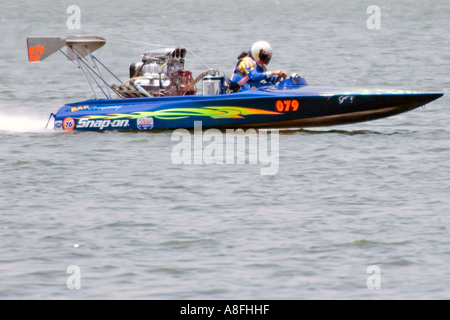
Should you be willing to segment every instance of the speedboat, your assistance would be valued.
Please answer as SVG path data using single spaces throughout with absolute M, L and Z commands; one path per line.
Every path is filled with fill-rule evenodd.
M 207 69 L 195 78 L 189 70 L 185 70 L 184 65 L 187 50 L 183 47 L 164 48 L 143 53 L 141 61 L 129 65 L 130 78 L 122 81 L 94 56 L 93 52 L 102 47 L 106 42 L 104 38 L 93 36 L 72 36 L 67 38 L 51 37 L 27 37 L 28 55 L 30 62 L 42 61 L 56 51 L 60 51 L 81 70 L 94 95 L 94 99 L 65 104 L 54 115 L 54 129 L 68 131 L 141 130 L 145 131 L 166 130 L 181 128 L 192 129 L 199 120 L 203 128 L 297 128 L 330 126 L 356 123 L 384 118 L 415 109 L 441 97 L 444 93 L 385 89 L 356 89 L 310 86 L 305 79 L 295 74 L 274 84 L 266 84 L 241 92 L 233 92 L 229 89 L 228 80 L 222 71 L 215 69 Z M 105 74 L 113 78 L 119 84 L 110 84 Z M 98 98 L 99 91 L 104 97 Z M 66 46 L 67 52 L 61 51 Z M 200 93 L 197 87 L 203 88 Z

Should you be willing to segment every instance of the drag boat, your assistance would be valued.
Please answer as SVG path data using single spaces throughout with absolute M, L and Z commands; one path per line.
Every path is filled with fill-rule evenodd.
M 412 110 L 441 97 L 444 93 L 407 91 L 403 90 L 353 89 L 309 86 L 305 79 L 295 74 L 286 79 L 281 79 L 275 84 L 265 85 L 242 92 L 230 92 L 228 85 L 228 80 L 223 72 L 215 69 L 207 69 L 194 78 L 191 72 L 184 69 L 186 48 L 178 47 L 160 49 L 147 52 L 142 55 L 142 61 L 129 65 L 130 78 L 125 81 L 119 79 L 92 54 L 106 43 L 104 38 L 93 36 L 74 36 L 65 38 L 50 37 L 44 38 L 27 38 L 29 62 L 41 61 L 58 50 L 62 53 L 81 70 L 94 95 L 95 99 L 65 104 L 54 116 L 54 129 L 68 131 L 143 130 L 149 131 L 183 128 L 189 129 L 194 128 L 196 122 L 201 121 L 202 128 L 297 128 L 330 126 L 348 124 L 379 119 Z M 109 74 L 119 84 L 111 84 L 103 74 Z M 95 86 L 105 98 L 98 98 Z M 202 92 L 198 93 L 197 87 L 201 84 Z M 67 54 L 62 51 L 63 47 L 67 47 Z

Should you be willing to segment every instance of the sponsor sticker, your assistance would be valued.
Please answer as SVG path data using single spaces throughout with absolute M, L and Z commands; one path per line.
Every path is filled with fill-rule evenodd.
M 57 130 L 62 130 L 63 121 L 59 120 L 57 121 L 55 121 L 54 124 L 54 129 Z
M 64 130 L 73 130 L 75 127 L 75 121 L 74 119 L 69 117 L 70 118 L 65 118 L 62 123 L 62 126 Z M 56 127 L 56 124 L 55 125 Z
M 90 111 L 100 111 L 111 110 L 116 111 L 122 108 L 122 106 L 118 106 L 114 105 L 115 106 L 88 106 L 87 110 Z
M 154 119 L 151 117 L 147 117 L 143 118 L 138 118 L 137 121 L 137 126 L 139 130 L 148 130 L 153 128 L 154 126 Z
M 74 107 L 70 108 L 70 112 L 74 112 L 87 109 L 89 108 L 89 105 L 84 105 L 86 106 L 82 106 Z
M 113 129 L 124 128 L 129 127 L 129 120 L 127 119 L 118 119 L 114 120 L 104 119 L 94 120 L 87 118 L 80 118 L 76 126 L 76 129 L 97 128 L 100 130 L 107 129 Z

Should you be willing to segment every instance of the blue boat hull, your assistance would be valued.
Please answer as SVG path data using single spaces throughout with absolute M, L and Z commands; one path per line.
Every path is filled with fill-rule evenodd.
M 200 121 L 203 128 L 297 128 L 339 125 L 374 120 L 402 113 L 424 105 L 442 96 L 442 93 L 429 93 L 394 90 L 343 89 L 337 88 L 313 87 L 306 85 L 297 86 L 287 84 L 283 85 L 264 87 L 243 92 L 209 96 L 200 95 L 146 98 L 90 100 L 64 105 L 55 116 L 55 129 L 70 131 L 138 130 L 149 131 L 182 128 L 194 128 L 195 121 Z

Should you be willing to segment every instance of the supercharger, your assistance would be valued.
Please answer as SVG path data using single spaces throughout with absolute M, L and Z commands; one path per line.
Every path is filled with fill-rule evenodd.
M 194 85 L 187 90 L 186 89 L 193 80 L 192 73 L 184 68 L 186 49 L 181 47 L 175 48 L 167 48 L 155 50 L 147 52 L 142 55 L 142 61 L 130 64 L 129 70 L 131 82 L 136 88 L 145 90 L 149 95 L 155 97 L 159 96 L 188 95 L 196 95 L 196 89 Z

